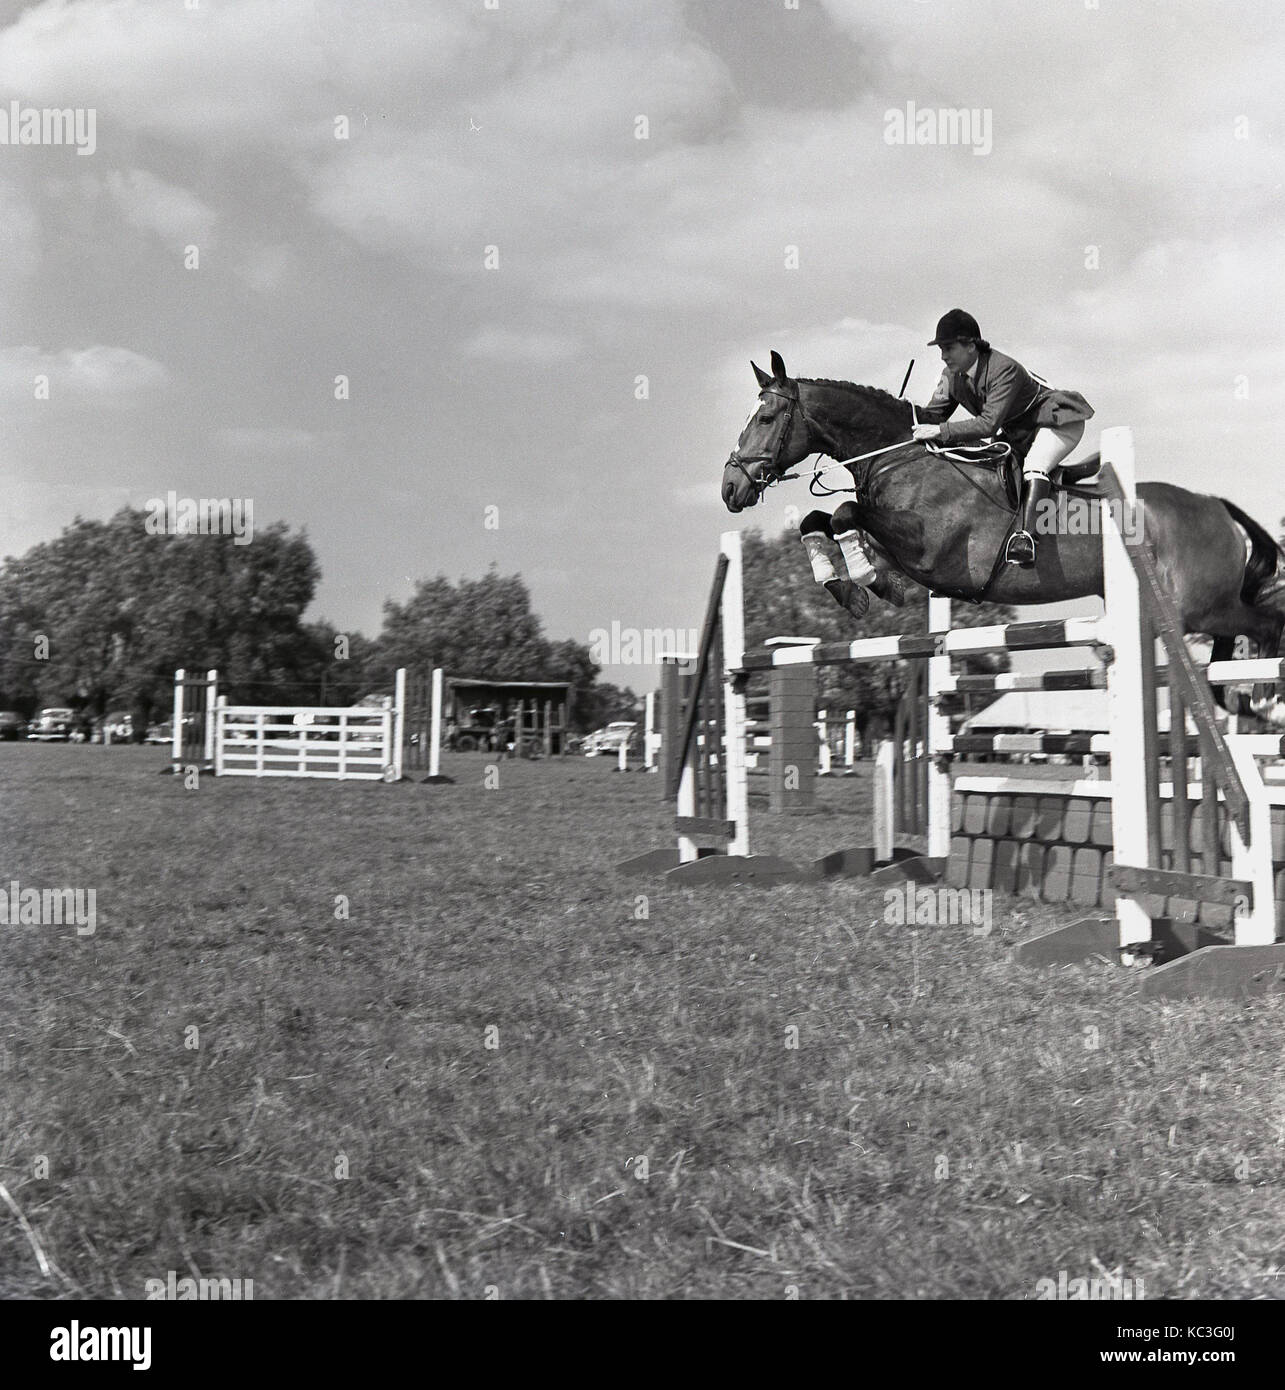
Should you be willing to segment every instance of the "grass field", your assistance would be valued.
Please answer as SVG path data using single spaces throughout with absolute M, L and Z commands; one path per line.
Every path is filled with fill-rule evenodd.
M 613 861 L 672 840 L 656 777 L 617 774 L 608 759 L 499 764 L 499 787 L 485 787 L 483 754 L 448 759 L 454 787 L 204 779 L 195 791 L 159 774 L 166 750 L 0 744 L 0 885 L 94 888 L 98 923 L 92 937 L 65 926 L 0 926 L 0 1179 L 30 1228 L 0 1204 L 0 1297 L 141 1297 L 150 1278 L 253 1278 L 254 1298 L 556 1297 L 1036 1298 L 1040 1280 L 1121 1274 L 1155 1297 L 1285 1297 L 1285 1003 L 1144 1005 L 1132 974 L 1107 964 L 1040 974 L 1010 964 L 1011 943 L 1071 913 L 1008 899 L 995 903 L 994 931 L 887 925 L 883 892 L 854 882 L 698 893 L 612 875 Z M 867 839 L 868 784 L 861 777 L 822 784 L 823 815 L 756 818 L 756 848 L 802 858 Z

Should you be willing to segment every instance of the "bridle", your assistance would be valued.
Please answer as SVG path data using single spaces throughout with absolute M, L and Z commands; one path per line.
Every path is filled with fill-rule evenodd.
M 792 392 L 765 386 L 760 392 L 760 397 L 773 395 L 787 401 L 786 409 L 774 424 L 774 435 L 769 448 L 751 455 L 743 455 L 734 448 L 725 466 L 737 467 L 754 493 L 756 503 L 760 501 L 768 488 L 799 475 L 778 471 L 779 459 L 792 431 L 796 411 L 812 437 L 827 446 L 831 443 L 813 419 L 809 418 L 803 407 L 797 387 Z M 756 478 L 749 470 L 750 466 L 761 463 L 765 467 Z

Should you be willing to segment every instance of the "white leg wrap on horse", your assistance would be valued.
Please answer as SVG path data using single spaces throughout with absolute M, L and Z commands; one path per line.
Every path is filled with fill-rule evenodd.
M 853 530 L 849 532 L 837 533 L 834 538 L 838 543 L 850 578 L 856 583 L 867 586 L 875 580 L 877 571 L 861 542 L 860 531 Z
M 834 565 L 831 550 L 834 543 L 823 532 L 811 532 L 800 537 L 810 562 L 814 579 L 819 585 L 841 578 Z

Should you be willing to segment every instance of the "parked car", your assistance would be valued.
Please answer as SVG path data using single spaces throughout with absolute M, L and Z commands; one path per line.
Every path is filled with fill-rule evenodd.
M 28 739 L 38 741 L 69 741 L 77 725 L 75 713 L 70 708 L 52 707 L 41 711 L 28 733 Z
M 601 753 L 617 753 L 622 744 L 627 748 L 631 745 L 637 725 L 632 721 L 612 721 L 605 728 L 587 736 L 583 748 L 585 756 L 592 756 Z
M 502 731 L 499 726 L 498 709 L 493 706 L 472 708 L 463 712 L 459 723 L 449 722 L 445 737 L 446 746 L 453 751 L 491 750 L 500 744 Z
M 22 715 L 14 711 L 0 711 L 0 739 L 11 741 L 26 739 L 28 732 L 27 722 Z
M 173 741 L 173 721 L 171 717 L 148 725 L 144 740 L 144 744 L 171 746 Z M 188 742 L 196 738 L 202 725 L 203 716 L 190 713 L 183 716 L 184 743 Z M 129 723 L 132 730 L 132 716 Z

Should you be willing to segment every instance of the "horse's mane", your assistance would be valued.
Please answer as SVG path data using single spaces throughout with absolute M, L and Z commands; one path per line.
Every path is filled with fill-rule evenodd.
M 900 397 L 895 397 L 884 389 L 841 380 L 810 378 L 798 378 L 799 382 L 818 386 L 835 388 L 867 397 L 879 404 L 899 408 L 907 408 L 909 403 Z
M 800 383 L 834 390 L 850 397 L 856 398 L 866 414 L 876 417 L 882 416 L 889 424 L 903 425 L 910 413 L 910 403 L 901 397 L 896 397 L 881 388 L 830 379 L 800 378 Z

